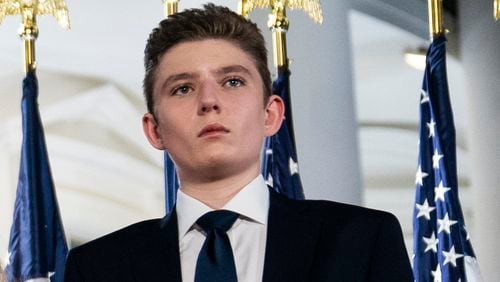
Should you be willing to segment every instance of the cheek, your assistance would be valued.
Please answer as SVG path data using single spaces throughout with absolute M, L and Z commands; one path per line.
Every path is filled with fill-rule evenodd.
M 166 147 L 177 137 L 179 137 L 182 135 L 182 131 L 183 125 L 182 119 L 179 115 L 171 114 L 164 113 L 158 116 L 159 120 L 158 129 L 159 127 L 159 133 Z
M 262 142 L 262 141 L 265 136 L 265 113 L 262 108 L 261 110 L 257 111 L 250 112 L 245 119 L 245 121 L 242 125 L 242 130 L 246 133 L 245 135 L 249 142 L 253 144 Z
M 184 116 L 187 111 L 183 105 L 175 102 L 176 101 L 166 101 L 165 97 L 158 97 L 157 104 L 155 111 L 159 124 L 160 132 L 162 136 L 171 135 L 175 135 L 175 132 L 185 124 L 184 120 L 187 118 Z

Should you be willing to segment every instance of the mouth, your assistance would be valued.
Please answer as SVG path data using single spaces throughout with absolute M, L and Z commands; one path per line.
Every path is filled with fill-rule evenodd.
M 216 123 L 214 123 L 206 126 L 199 132 L 198 137 L 203 137 L 216 136 L 221 134 L 225 134 L 230 132 L 229 130 L 220 124 Z

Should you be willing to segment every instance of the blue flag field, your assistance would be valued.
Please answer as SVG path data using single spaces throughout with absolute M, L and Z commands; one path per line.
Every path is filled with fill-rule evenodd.
M 34 72 L 29 72 L 23 82 L 22 115 L 23 138 L 21 153 L 21 163 L 14 209 L 13 221 L 11 229 L 6 270 L 8 281 L 25 281 L 38 278 L 48 281 L 63 281 L 64 267 L 68 251 L 55 193 L 49 163 L 43 130 L 37 103 L 38 89 L 37 79 Z
M 175 165 L 167 152 L 165 150 L 164 155 L 164 168 L 165 190 L 165 202 L 166 214 L 169 214 L 172 210 L 176 202 L 177 191 L 179 187 L 179 182 L 175 167 Z

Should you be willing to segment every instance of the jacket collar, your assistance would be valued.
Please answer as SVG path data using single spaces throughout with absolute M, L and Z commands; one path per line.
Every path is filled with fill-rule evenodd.
M 307 281 L 308 274 L 312 264 L 321 227 L 321 220 L 317 217 L 310 215 L 308 202 L 288 199 L 270 189 L 270 204 L 263 278 L 263 282 L 284 281 Z M 158 228 L 153 232 L 149 238 L 143 238 L 143 242 L 137 244 L 139 249 L 132 252 L 135 281 L 163 281 L 182 282 L 181 273 L 176 210 L 174 206 L 173 211 L 159 222 Z

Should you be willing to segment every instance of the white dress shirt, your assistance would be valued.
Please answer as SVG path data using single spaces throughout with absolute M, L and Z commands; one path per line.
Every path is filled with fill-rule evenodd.
M 264 263 L 269 205 L 269 192 L 263 177 L 259 175 L 230 200 L 222 209 L 233 211 L 241 215 L 227 232 L 234 255 L 238 282 L 251 282 L 262 281 Z M 201 229 L 196 223 L 197 219 L 213 209 L 184 193 L 181 188 L 178 192 L 176 208 L 178 220 L 180 257 L 181 265 L 182 280 L 186 282 L 194 281 L 196 266 L 198 255 L 205 240 L 205 236 Z

